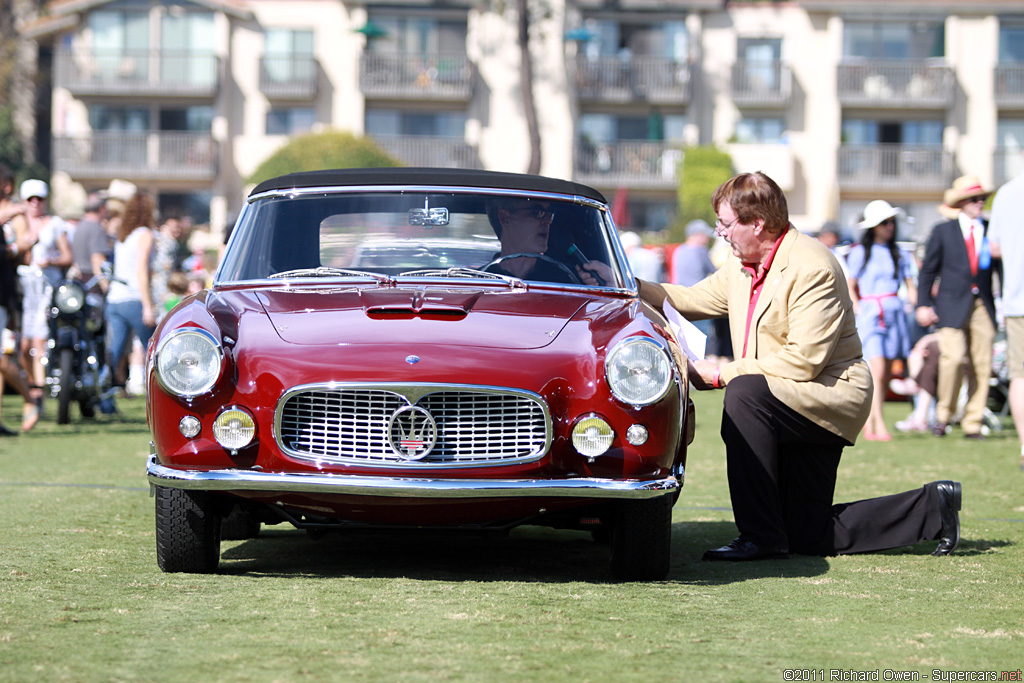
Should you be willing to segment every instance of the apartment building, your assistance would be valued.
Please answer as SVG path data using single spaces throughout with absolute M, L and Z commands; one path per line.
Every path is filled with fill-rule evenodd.
M 1024 167 L 1024 4 L 1017 0 L 792 0 L 788 2 L 699 0 L 530 0 L 529 44 L 543 174 L 589 183 L 622 205 L 616 214 L 633 229 L 656 232 L 676 221 L 680 161 L 689 145 L 714 143 L 730 153 L 737 171 L 764 170 L 787 191 L 794 225 L 811 233 L 830 219 L 850 228 L 867 202 L 880 197 L 906 209 L 915 222 L 903 230 L 921 237 L 935 223 L 942 192 L 961 173 L 975 173 L 993 188 Z M 125 178 L 156 193 L 162 208 L 183 210 L 219 229 L 241 203 L 249 174 L 291 135 L 331 127 L 369 136 L 408 164 L 526 171 L 531 147 L 521 91 L 521 67 L 514 2 L 331 0 L 52 0 L 43 15 L 23 26 L 21 35 L 39 45 L 41 69 L 52 65 L 49 119 L 38 124 L 51 132 L 51 168 L 90 190 L 106 187 L 112 178 Z

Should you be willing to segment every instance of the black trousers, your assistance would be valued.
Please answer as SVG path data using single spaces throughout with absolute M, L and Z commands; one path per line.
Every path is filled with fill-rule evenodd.
M 909 545 L 938 537 L 942 528 L 939 493 L 934 483 L 902 493 L 850 503 L 833 504 L 836 474 L 844 446 L 852 445 L 841 437 L 817 425 L 773 396 L 763 375 L 744 375 L 731 380 L 726 388 L 721 433 L 727 449 L 727 472 L 735 521 L 741 535 L 766 548 L 783 549 L 802 554 L 827 555 L 870 552 Z

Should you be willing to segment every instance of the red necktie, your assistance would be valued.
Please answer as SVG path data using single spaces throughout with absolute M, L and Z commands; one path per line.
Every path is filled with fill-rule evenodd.
M 974 237 L 974 225 L 972 221 L 970 225 L 969 233 L 965 241 L 972 275 L 973 276 L 977 275 L 978 263 L 978 258 L 976 253 Z

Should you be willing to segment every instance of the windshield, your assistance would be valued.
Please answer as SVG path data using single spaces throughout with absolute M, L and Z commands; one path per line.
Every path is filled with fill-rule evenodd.
M 239 219 L 217 276 L 218 283 L 268 279 L 329 278 L 366 278 L 390 280 L 427 277 L 504 279 L 508 281 L 622 287 L 626 278 L 618 264 L 606 217 L 597 207 L 546 196 L 514 196 L 433 192 L 370 192 L 330 193 L 318 192 L 286 196 L 267 196 L 250 203 Z

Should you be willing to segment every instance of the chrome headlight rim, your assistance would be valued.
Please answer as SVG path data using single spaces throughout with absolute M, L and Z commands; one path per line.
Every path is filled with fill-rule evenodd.
M 71 315 L 80 312 L 84 307 L 86 300 L 86 293 L 83 287 L 77 283 L 72 281 L 62 281 L 54 288 L 52 299 L 53 305 L 61 315 Z
M 639 335 L 633 335 L 614 344 L 605 359 L 605 377 L 612 395 L 618 400 L 630 406 L 641 407 L 651 405 L 663 399 L 668 393 L 673 385 L 675 374 L 675 369 L 670 350 L 666 342 L 658 338 Z M 617 360 L 621 354 L 636 345 L 646 345 L 652 347 L 656 351 L 655 358 L 665 365 L 661 368 L 664 379 L 656 389 L 648 395 L 640 397 L 625 395 L 615 378 L 614 368 Z
M 173 395 L 188 399 L 207 393 L 216 385 L 223 372 L 223 364 L 224 355 L 223 348 L 220 342 L 213 334 L 202 328 L 196 327 L 183 327 L 170 332 L 160 341 L 156 349 L 153 360 L 153 368 L 159 385 L 167 392 Z M 216 355 L 217 369 L 204 381 L 189 389 L 173 385 L 161 370 L 162 361 L 167 350 L 168 345 L 183 335 L 195 335 L 211 345 L 211 349 Z

